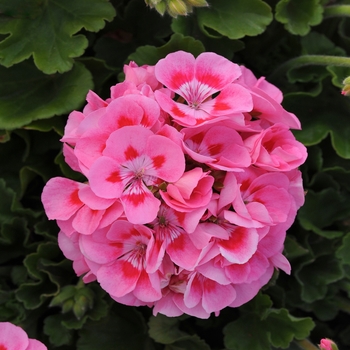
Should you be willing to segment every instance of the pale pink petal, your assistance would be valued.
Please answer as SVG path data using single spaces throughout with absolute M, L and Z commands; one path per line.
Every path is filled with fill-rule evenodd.
M 238 65 L 233 63 L 227 59 L 221 56 L 211 52 L 206 52 L 199 55 L 196 60 L 195 65 L 195 77 L 199 82 L 208 86 L 217 91 L 221 90 L 227 85 L 235 80 L 241 75 L 241 71 Z
M 121 297 L 134 290 L 138 280 L 141 273 L 141 270 L 133 266 L 131 262 L 123 260 L 116 260 L 115 262 L 109 265 L 103 265 L 97 272 L 97 279 L 100 284 L 102 288 L 110 294 L 117 297 Z
M 29 344 L 26 350 L 47 350 L 47 348 L 44 344 L 39 341 L 35 339 L 29 339 Z
M 258 243 L 259 236 L 255 229 L 249 229 L 242 227 L 236 226 L 231 232 L 231 237 L 227 240 L 222 240 L 218 242 L 220 252 L 229 262 L 234 263 L 242 264 L 248 261 L 253 255 L 256 252 Z
M 112 205 L 115 201 L 114 199 L 107 199 L 96 196 L 94 192 L 92 191 L 90 187 L 86 186 L 79 190 L 78 196 L 81 201 L 90 208 L 94 210 L 101 210 L 106 209 Z
M 125 184 L 123 183 L 123 179 L 120 170 L 120 165 L 112 158 L 103 156 L 96 160 L 91 167 L 89 174 L 89 181 L 92 191 L 98 196 L 109 199 L 113 199 L 120 198 L 124 189 Z
M 160 283 L 158 273 L 151 273 L 149 274 L 142 270 L 136 286 L 133 293 L 137 298 L 143 302 L 153 302 L 160 299 L 162 295 L 160 287 Z
M 232 285 L 222 285 L 216 282 L 206 278 L 203 282 L 203 293 L 202 304 L 204 309 L 209 313 L 219 311 L 228 306 L 235 300 L 236 296 L 236 291 Z
M 155 67 L 155 75 L 158 80 L 163 84 L 178 94 L 182 96 L 182 90 L 184 85 L 188 84 L 194 77 L 195 59 L 192 54 L 182 51 L 178 51 L 168 55 L 166 58 L 159 60 Z
M 80 208 L 73 219 L 72 224 L 73 228 L 78 232 L 82 234 L 89 235 L 93 233 L 98 227 L 102 217 L 104 213 L 104 210 L 93 210 L 88 207 L 85 205 L 81 208 Z
M 9 350 L 26 350 L 28 346 L 29 342 L 28 337 L 25 331 L 20 327 L 8 322 L 0 322 L 0 349 Z
M 85 185 L 69 179 L 58 177 L 49 180 L 45 186 L 41 197 L 45 210 L 47 216 L 50 220 L 55 219 L 66 220 L 70 218 L 77 210 L 83 206 L 83 204 L 79 198 L 78 193 Z
M 224 267 L 226 276 L 228 277 L 231 283 L 237 284 L 241 284 L 246 282 L 251 270 L 250 266 L 247 262 L 246 264 L 232 264 Z
M 153 309 L 153 314 L 155 317 L 158 313 L 163 314 L 169 317 L 175 317 L 179 316 L 183 314 L 183 311 L 179 309 L 176 305 L 173 300 L 173 293 L 169 291 L 165 295 L 163 294 L 162 298 L 159 300 L 155 302 L 155 305 Z

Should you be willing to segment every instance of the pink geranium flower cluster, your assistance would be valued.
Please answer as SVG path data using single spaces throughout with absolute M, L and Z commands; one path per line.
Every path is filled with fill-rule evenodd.
M 305 160 L 307 155 L 305 147 L 295 139 L 290 129 L 300 129 L 299 120 L 281 106 L 282 92 L 262 78 L 256 79 L 252 72 L 214 53 L 203 53 L 196 58 L 187 52 L 180 51 L 168 55 L 154 66 L 138 66 L 133 62 L 124 67 L 125 81 L 112 87 L 110 99 L 104 100 L 91 91 L 87 94 L 87 104 L 82 112 L 75 111 L 70 114 L 62 140 L 66 162 L 75 170 L 85 175 L 87 182 L 81 183 L 60 177 L 51 179 L 44 188 L 42 199 L 48 218 L 56 220 L 61 230 L 58 237 L 59 245 L 66 257 L 72 260 L 75 271 L 86 282 L 97 280 L 116 302 L 134 306 L 147 305 L 154 308 L 154 314 L 161 313 L 171 317 L 185 313 L 204 319 L 228 306 L 237 307 L 250 300 L 271 277 L 276 267 L 290 273 L 290 265 L 282 253 L 285 235 L 304 199 L 301 176 L 297 169 Z

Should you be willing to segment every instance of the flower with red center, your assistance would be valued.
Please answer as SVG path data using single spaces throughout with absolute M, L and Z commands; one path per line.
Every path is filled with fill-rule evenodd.
M 113 132 L 107 142 L 103 154 L 92 166 L 89 173 L 90 184 L 93 191 L 102 198 L 120 198 L 127 218 L 130 222 L 142 224 L 150 222 L 155 219 L 160 205 L 160 200 L 155 197 L 150 188 L 157 185 L 162 181 L 176 182 L 183 174 L 185 167 L 184 153 L 173 141 L 159 135 L 154 135 L 151 131 L 140 126 L 127 126 Z
M 169 89 L 179 95 L 187 102 L 186 104 L 174 101 L 168 96 L 160 91 L 155 91 L 155 96 L 162 109 L 168 113 L 181 125 L 191 127 L 204 123 L 230 118 L 227 116 L 237 113 L 250 111 L 252 108 L 252 100 L 249 92 L 239 84 L 232 84 L 241 74 L 240 67 L 221 56 L 214 53 L 202 53 L 196 59 L 189 53 L 179 51 L 169 55 L 164 59 L 160 60 L 155 67 L 155 74 L 158 80 L 162 83 Z M 219 95 L 215 97 L 212 96 L 220 91 Z

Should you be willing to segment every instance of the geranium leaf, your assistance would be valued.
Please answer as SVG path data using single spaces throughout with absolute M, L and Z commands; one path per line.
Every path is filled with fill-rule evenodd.
M 49 0 L 40 2 L 42 12 L 36 17 L 32 19 L 28 18 L 8 18 L 0 23 L 0 34 L 11 34 L 0 43 L 0 63 L 5 66 L 9 67 L 26 59 L 32 55 L 36 66 L 46 74 L 52 74 L 58 71 L 61 73 L 70 70 L 73 65 L 73 57 L 77 57 L 82 55 L 88 44 L 87 39 L 82 35 L 73 35 L 83 28 L 89 31 L 98 31 L 103 28 L 105 24 L 105 20 L 112 20 L 115 14 L 113 6 L 107 0 Z M 22 0 L 18 6 L 26 3 L 26 0 Z M 35 8 L 38 6 L 34 4 Z
M 311 230 L 319 234 L 328 238 L 332 238 L 343 235 L 341 231 L 329 231 L 327 229 L 333 222 L 347 217 L 350 209 L 350 199 L 348 195 L 332 188 L 327 188 L 319 192 L 315 192 L 311 190 L 307 192 L 305 204 L 300 210 L 298 216 L 301 225 L 307 230 Z M 330 207 L 329 203 L 333 203 Z
M 275 16 L 276 20 L 284 24 L 286 29 L 292 34 L 301 35 L 306 35 L 310 30 L 310 26 L 316 25 L 320 23 L 322 19 L 323 8 L 320 4 L 320 0 L 311 0 L 307 1 L 301 0 L 281 0 L 276 6 L 276 12 Z
M 272 20 L 272 14 L 271 9 L 268 4 L 260 0 L 237 0 L 233 1 L 219 0 L 210 2 L 210 7 L 197 9 L 198 23 L 200 27 L 207 35 L 216 37 L 221 35 L 226 36 L 231 39 L 237 39 L 242 38 L 245 36 L 255 36 L 262 33 Z M 219 33 L 213 35 L 209 28 Z
M 135 52 L 128 57 L 128 60 L 136 61 L 135 62 L 140 65 L 147 64 L 151 65 L 157 63 L 159 59 L 164 58 L 168 54 L 180 50 L 186 51 L 192 53 L 195 57 L 206 50 L 203 45 L 200 41 L 193 38 L 184 36 L 182 34 L 174 33 L 168 43 L 158 48 L 153 46 L 142 46 L 138 48 Z
M 267 331 L 269 335 L 270 340 L 273 346 L 282 348 L 286 348 L 291 342 L 294 338 L 299 340 L 306 338 L 314 327 L 314 322 L 309 318 L 297 318 L 289 314 L 288 310 L 284 309 L 280 309 L 278 310 L 271 310 L 270 314 L 266 320 Z
M 341 261 L 345 264 L 350 265 L 350 253 L 349 255 L 350 247 L 350 233 L 343 237 L 342 244 L 338 249 L 336 253 L 337 258 L 341 259 Z
M 300 282 L 302 289 L 301 296 L 302 300 L 308 303 L 318 300 L 322 300 L 326 296 L 329 284 L 340 280 L 344 275 L 340 262 L 334 257 L 330 255 L 323 255 L 315 259 L 300 265 L 300 266 L 296 272 L 296 279 Z
M 79 108 L 81 104 L 84 101 L 87 91 L 93 87 L 91 74 L 82 64 L 76 64 L 72 70 L 64 74 L 58 74 L 51 76 L 46 75 L 36 69 L 36 68 L 31 62 L 27 61 L 13 67 L 9 68 L 0 67 L 0 74 L 2 77 L 2 83 L 0 89 L 0 128 L 5 129 L 14 129 L 29 124 L 34 120 L 45 119 L 58 115 L 70 112 L 71 110 Z
M 332 88 L 325 87 L 320 95 L 315 97 L 302 93 L 292 94 L 285 96 L 283 105 L 288 110 L 296 114 L 301 122 L 302 130 L 295 131 L 296 138 L 306 145 L 313 145 L 317 144 L 324 139 L 330 134 L 333 147 L 339 156 L 350 159 L 350 146 L 349 142 L 350 134 L 350 124 L 348 121 L 348 112 L 350 108 L 350 99 L 342 95 L 340 91 Z
M 111 312 L 108 316 L 97 321 L 88 321 L 84 327 L 84 328 L 79 331 L 80 338 L 77 343 L 77 350 L 115 349 L 121 350 L 140 349 L 147 349 L 147 345 L 151 339 L 148 338 L 145 325 L 140 322 L 142 318 L 135 309 L 128 308 L 128 317 Z

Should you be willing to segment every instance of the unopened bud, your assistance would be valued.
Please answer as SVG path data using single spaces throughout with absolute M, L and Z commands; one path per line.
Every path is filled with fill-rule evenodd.
M 187 7 L 186 3 L 182 0 L 168 0 L 168 5 L 167 10 L 168 12 L 171 16 L 176 18 L 179 15 L 187 15 L 190 9 Z
M 158 13 L 159 13 L 163 16 L 166 11 L 167 6 L 165 2 L 166 1 L 162 1 L 160 2 L 154 6 Z
M 320 350 L 338 350 L 338 348 L 336 344 L 331 340 L 327 338 L 323 338 L 325 339 L 322 339 L 319 346 Z
M 186 0 L 186 3 L 191 6 L 196 7 L 207 7 L 208 5 L 207 1 L 203 0 Z
M 350 77 L 348 77 L 344 79 L 343 84 L 344 86 L 342 90 L 342 94 L 345 96 L 350 96 Z

